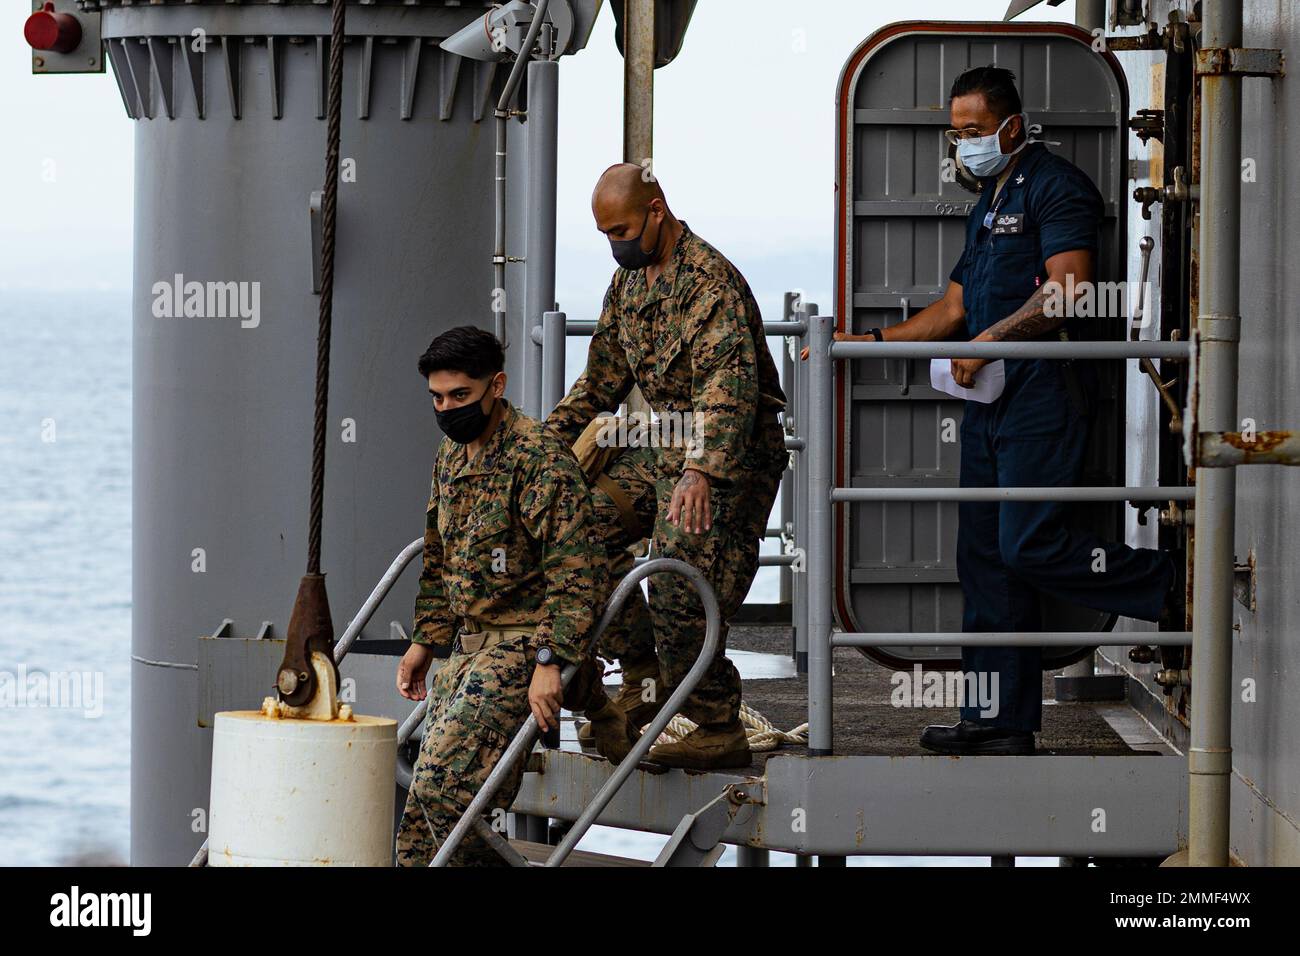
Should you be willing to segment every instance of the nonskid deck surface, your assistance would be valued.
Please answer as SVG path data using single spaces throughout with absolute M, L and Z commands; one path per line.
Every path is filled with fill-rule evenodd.
M 896 673 L 869 660 L 854 648 L 835 650 L 834 706 L 835 754 L 842 756 L 900 756 L 928 754 L 919 744 L 919 735 L 928 724 L 952 724 L 958 719 L 957 708 L 894 706 L 891 702 Z M 1043 674 L 1043 725 L 1037 744 L 1041 754 L 1110 756 L 1170 753 L 1168 747 L 1124 704 L 1057 703 L 1053 698 L 1053 671 Z M 790 659 L 790 630 L 785 627 L 738 625 L 729 629 L 728 651 L 747 652 L 734 655 L 742 672 L 744 701 L 781 730 L 792 730 L 807 720 L 807 676 L 751 677 L 755 673 L 794 674 Z M 807 747 L 784 744 L 775 751 L 755 754 L 751 768 L 725 771 L 740 776 L 761 775 L 765 761 L 772 755 L 806 755 Z M 570 732 L 564 749 L 577 748 Z

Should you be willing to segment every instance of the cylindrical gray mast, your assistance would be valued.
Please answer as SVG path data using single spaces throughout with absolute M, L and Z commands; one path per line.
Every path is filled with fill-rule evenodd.
M 197 726 L 198 640 L 230 618 L 233 638 L 252 638 L 265 621 L 283 638 L 305 549 L 317 297 L 313 294 L 312 193 L 321 190 L 324 155 L 324 76 L 328 55 L 329 7 L 315 4 L 223 5 L 106 6 L 103 25 L 116 76 L 136 130 L 136 230 L 134 276 L 134 535 L 131 862 L 144 865 L 185 863 L 204 838 L 199 825 L 207 804 L 210 735 Z M 480 10 L 432 4 L 356 6 L 348 14 L 324 537 L 325 566 L 337 620 L 349 620 L 394 556 L 420 532 L 437 432 L 415 361 L 437 331 L 468 321 L 490 326 L 493 140 L 490 118 L 503 71 L 498 64 L 475 63 L 439 50 L 436 42 L 466 25 Z M 375 628 L 410 619 L 415 569 L 375 616 Z M 265 689 L 249 688 L 247 704 L 255 708 L 275 676 L 268 670 Z

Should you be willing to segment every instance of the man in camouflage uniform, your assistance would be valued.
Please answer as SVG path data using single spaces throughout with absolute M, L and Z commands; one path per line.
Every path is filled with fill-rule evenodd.
M 427 866 L 532 710 L 543 730 L 559 722 L 562 665 L 581 661 L 605 578 L 600 547 L 593 534 L 590 494 L 570 450 L 504 401 L 503 350 L 491 333 L 465 326 L 439 336 L 420 360 L 445 437 L 438 451 L 427 510 L 423 562 L 411 645 L 397 671 L 397 689 L 407 699 L 423 700 L 434 647 L 451 647 L 452 654 L 434 677 L 424 735 L 397 838 L 397 865 Z M 475 834 L 470 834 L 453 860 L 457 864 L 495 865 L 503 861 Z M 491 806 L 508 809 L 522 780 L 522 760 Z
M 778 374 L 765 340 L 759 307 L 738 269 L 670 212 L 661 188 L 636 165 L 622 164 L 605 171 L 593 195 L 593 214 L 619 262 L 592 339 L 585 372 L 547 420 L 546 427 L 572 444 L 601 412 L 614 412 L 636 384 L 663 422 L 659 437 L 688 421 L 690 441 L 643 441 L 619 455 L 592 488 L 597 527 L 608 553 L 613 584 L 631 565 L 627 546 L 648 536 L 654 556 L 684 560 L 702 570 L 715 590 L 724 620 L 740 609 L 757 570 L 759 548 L 787 459 L 778 413 L 785 405 Z M 621 661 L 624 686 L 613 704 L 628 714 L 634 726 L 646 724 L 689 670 L 702 648 L 705 626 L 702 602 L 684 578 L 664 575 L 650 580 L 649 608 L 637 592 L 619 622 L 602 636 L 600 654 Z M 739 714 L 742 681 L 721 649 L 681 712 L 700 726 L 683 741 L 655 747 L 648 757 L 661 764 L 702 769 L 747 766 L 751 758 Z

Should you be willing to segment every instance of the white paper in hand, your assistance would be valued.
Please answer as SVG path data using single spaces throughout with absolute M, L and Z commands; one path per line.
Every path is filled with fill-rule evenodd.
M 958 398 L 987 404 L 993 402 L 1002 394 L 1005 384 L 1005 369 L 1003 360 L 996 360 L 982 367 L 976 374 L 975 383 L 972 388 L 965 388 L 957 384 L 951 375 L 951 359 L 932 359 L 930 366 L 931 387 Z

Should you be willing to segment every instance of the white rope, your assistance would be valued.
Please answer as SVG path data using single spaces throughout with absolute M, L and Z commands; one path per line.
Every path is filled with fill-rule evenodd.
M 759 712 L 742 701 L 740 709 L 740 719 L 745 728 L 750 750 L 754 752 L 766 752 L 774 750 L 783 744 L 803 745 L 807 743 L 808 724 L 804 723 L 787 732 L 779 730 Z M 694 722 L 679 714 L 672 719 L 656 741 L 656 745 L 679 741 L 698 727 Z
M 742 701 L 740 708 L 740 719 L 746 731 L 749 748 L 753 752 L 768 752 L 776 749 L 783 744 L 802 746 L 807 744 L 809 726 L 806 722 L 788 731 L 780 731 L 763 715 Z M 674 716 L 656 741 L 656 745 L 677 742 L 696 729 L 698 724 L 679 714 Z M 615 664 L 605 671 L 605 677 L 622 674 L 621 668 Z

